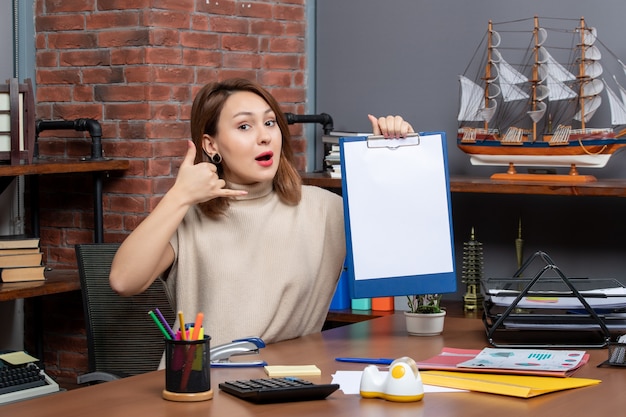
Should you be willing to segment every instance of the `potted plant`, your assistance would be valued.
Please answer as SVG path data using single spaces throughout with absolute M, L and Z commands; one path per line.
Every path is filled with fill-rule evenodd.
M 442 298 L 441 294 L 423 294 L 421 295 L 413 295 L 407 296 L 409 311 L 404 312 L 406 320 L 407 331 L 410 335 L 425 336 L 440 335 L 443 330 L 445 316 L 446 312 L 441 308 L 440 303 Z

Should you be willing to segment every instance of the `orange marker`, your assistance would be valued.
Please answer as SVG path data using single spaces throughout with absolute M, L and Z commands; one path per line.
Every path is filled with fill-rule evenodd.
M 194 324 L 193 335 L 191 339 L 192 340 L 198 340 L 199 338 L 201 327 L 202 329 L 203 314 L 204 313 L 200 312 L 198 313 L 197 314 L 196 319 Z

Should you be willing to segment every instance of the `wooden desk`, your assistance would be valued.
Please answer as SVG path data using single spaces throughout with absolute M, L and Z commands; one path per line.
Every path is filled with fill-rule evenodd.
M 429 393 L 422 402 L 402 404 L 375 399 L 364 400 L 357 395 L 345 395 L 339 390 L 323 401 L 261 405 L 254 405 L 220 392 L 218 383 L 225 380 L 256 378 L 266 376 L 261 368 L 215 368 L 211 370 L 212 386 L 215 395 L 212 400 L 196 403 L 179 403 L 163 400 L 161 394 L 164 384 L 164 372 L 160 371 L 7 405 L 0 407 L 0 414 L 27 417 L 63 416 L 68 417 L 132 415 L 158 417 L 185 416 L 321 416 L 398 416 L 479 417 L 503 415 L 510 417 L 547 417 L 567 415 L 582 416 L 613 416 L 622 415 L 626 402 L 623 394 L 626 389 L 625 371 L 621 368 L 596 368 L 607 356 L 607 350 L 589 350 L 591 357 L 590 362 L 577 372 L 575 376 L 601 379 L 602 383 L 595 386 L 549 394 L 531 399 L 524 399 L 473 392 L 453 393 Z M 316 364 L 322 371 L 322 377 L 309 378 L 316 382 L 330 382 L 336 370 L 362 370 L 366 365 L 339 363 L 333 359 L 338 356 L 394 357 L 409 356 L 417 360 L 424 359 L 439 353 L 444 346 L 463 348 L 481 348 L 486 346 L 485 330 L 480 320 L 448 317 L 443 335 L 431 337 L 413 337 L 406 334 L 402 314 L 396 314 L 337 328 L 285 342 L 270 345 L 261 350 L 260 357 L 271 364 L 295 365 L 300 364 Z

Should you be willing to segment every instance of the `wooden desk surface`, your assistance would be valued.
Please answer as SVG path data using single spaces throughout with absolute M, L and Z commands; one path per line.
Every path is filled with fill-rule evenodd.
M 0 415 L 27 417 L 63 416 L 68 417 L 91 417 L 132 415 L 158 417 L 185 416 L 335 416 L 439 416 L 487 417 L 496 415 L 534 417 L 571 415 L 578 416 L 621 416 L 626 406 L 626 370 L 622 368 L 596 368 L 607 356 L 607 349 L 589 350 L 592 359 L 575 376 L 601 379 L 602 383 L 595 386 L 548 394 L 530 399 L 524 399 L 473 392 L 426 394 L 424 400 L 416 403 L 394 403 L 376 399 L 362 399 L 357 395 L 345 395 L 339 390 L 323 401 L 260 405 L 249 404 L 219 391 L 218 383 L 225 380 L 257 378 L 266 376 L 261 368 L 211 369 L 212 387 L 215 395 L 212 400 L 196 403 L 179 403 L 163 400 L 160 395 L 164 385 L 164 372 L 160 371 L 7 405 L 0 407 Z M 338 356 L 391 357 L 409 356 L 417 360 L 434 356 L 445 346 L 463 348 L 481 348 L 486 346 L 485 332 L 481 320 L 448 317 L 443 335 L 432 337 L 415 337 L 406 335 L 402 314 L 395 314 L 338 328 L 289 341 L 273 344 L 261 350 L 260 356 L 269 363 L 277 365 L 315 364 L 322 369 L 322 377 L 308 378 L 316 382 L 329 383 L 336 370 L 362 370 L 365 365 L 340 363 L 333 359 Z
M 0 301 L 4 301 L 25 298 L 71 291 L 80 290 L 80 283 L 77 271 L 67 270 L 54 270 L 45 272 L 46 280 L 43 281 L 5 283 L 0 283 Z

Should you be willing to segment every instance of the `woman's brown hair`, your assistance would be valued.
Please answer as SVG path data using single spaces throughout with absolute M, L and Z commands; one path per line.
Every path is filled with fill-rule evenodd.
M 282 150 L 279 160 L 279 166 L 273 181 L 273 187 L 280 200 L 286 204 L 293 205 L 298 204 L 301 198 L 301 178 L 295 167 L 291 138 L 286 118 L 277 101 L 270 93 L 257 83 L 246 79 L 237 78 L 219 82 L 214 82 L 206 85 L 199 91 L 194 100 L 191 113 L 191 135 L 196 148 L 195 163 L 210 161 L 206 157 L 202 147 L 203 135 L 216 136 L 218 123 L 225 102 L 233 93 L 245 91 L 253 93 L 265 100 L 274 113 L 282 135 Z M 220 197 L 199 204 L 201 211 L 211 218 L 215 218 L 224 213 L 229 205 L 229 199 Z M 217 173 L 223 180 L 223 169 L 222 164 L 217 164 Z

